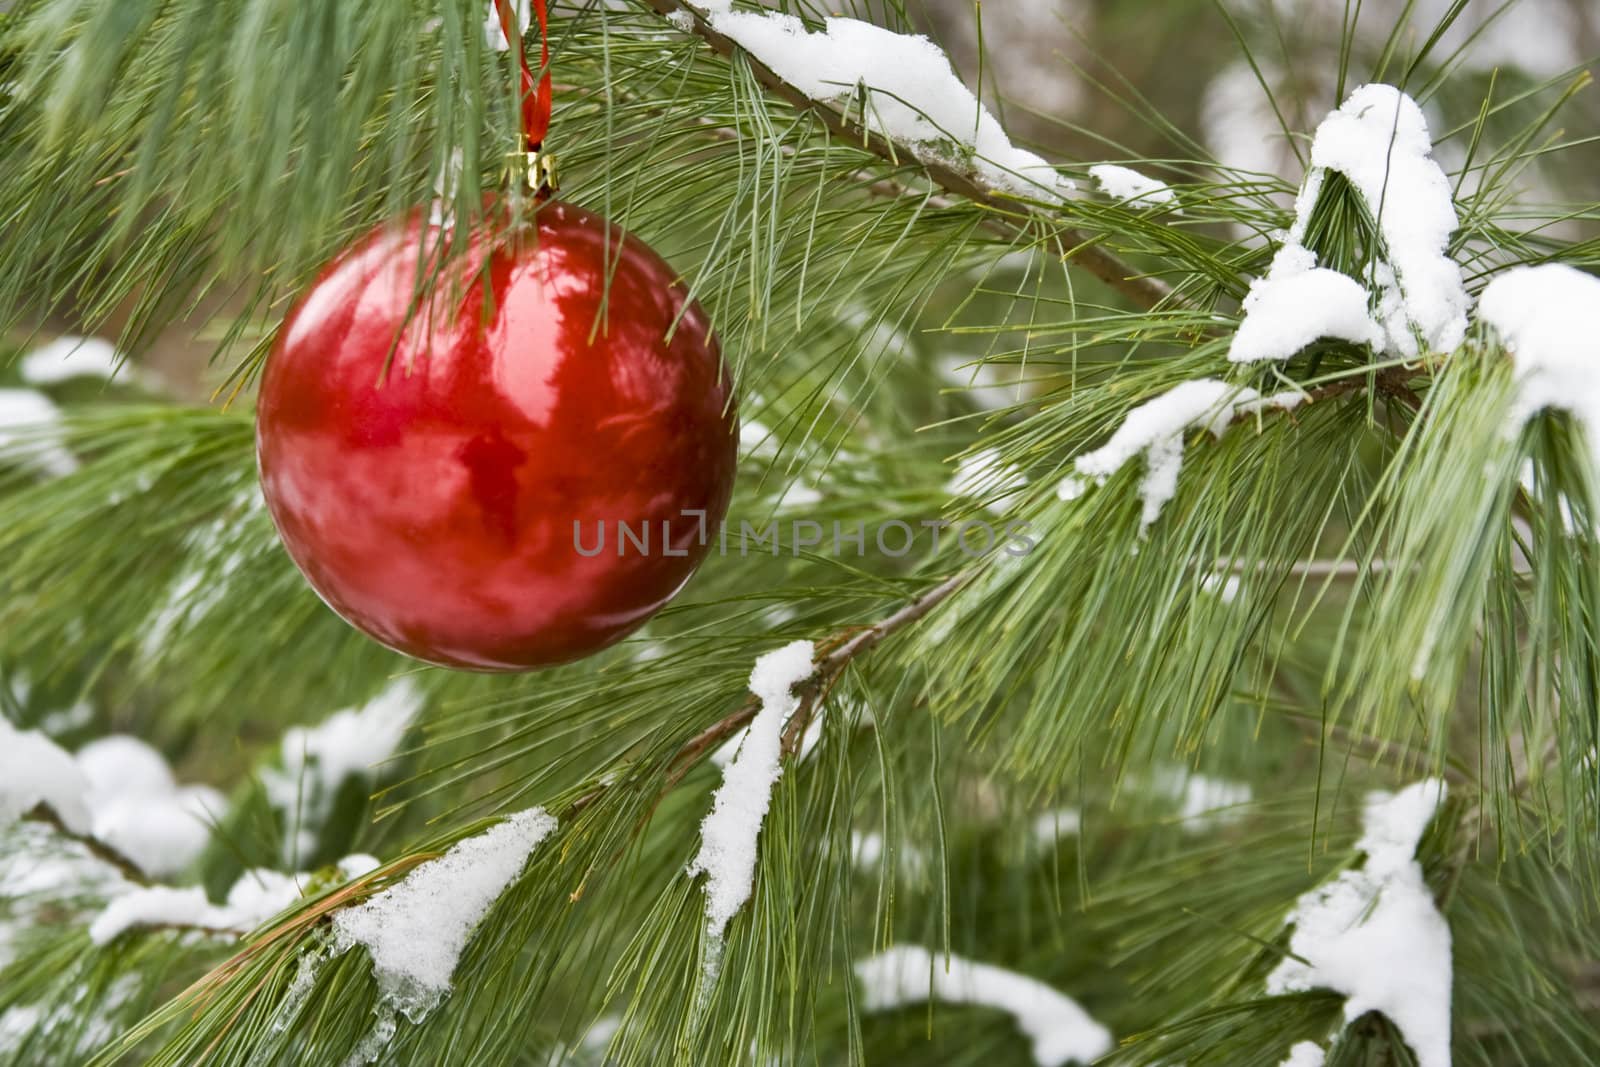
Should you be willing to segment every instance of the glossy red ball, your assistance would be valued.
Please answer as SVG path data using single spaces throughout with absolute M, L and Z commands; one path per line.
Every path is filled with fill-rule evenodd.
M 545 203 L 522 229 L 487 222 L 433 289 L 434 297 L 413 307 L 419 264 L 442 230 L 421 215 L 375 231 L 333 263 L 289 315 L 265 367 L 258 404 L 257 457 L 266 502 L 290 556 L 319 595 L 350 623 L 389 647 L 431 663 L 478 670 L 517 671 L 573 660 L 610 645 L 641 625 L 687 583 L 728 505 L 735 470 L 737 427 L 727 375 L 708 318 L 653 249 L 589 212 L 559 201 Z

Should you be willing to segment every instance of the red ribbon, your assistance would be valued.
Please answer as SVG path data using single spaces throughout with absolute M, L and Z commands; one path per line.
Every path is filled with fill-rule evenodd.
M 540 149 L 549 127 L 552 103 L 552 81 L 550 69 L 546 4 L 545 0 L 531 0 L 539 26 L 541 46 L 541 72 L 536 85 L 534 76 L 527 59 L 521 34 L 517 28 L 512 0 L 495 0 L 497 13 L 508 44 L 514 49 L 520 69 L 522 125 L 527 151 Z

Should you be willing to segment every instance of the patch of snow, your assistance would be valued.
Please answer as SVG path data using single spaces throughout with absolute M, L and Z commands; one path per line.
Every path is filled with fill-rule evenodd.
M 200 886 L 177 888 L 165 886 L 141 886 L 112 898 L 90 924 L 89 937 L 95 945 L 104 945 L 130 929 L 155 926 L 169 926 L 228 936 L 242 936 L 257 928 L 294 903 L 301 896 L 297 877 L 262 868 L 245 871 L 230 889 L 225 904 L 212 905 Z
M 1213 572 L 1203 576 L 1200 585 L 1201 592 L 1217 596 L 1224 604 L 1231 604 L 1235 602 L 1241 590 L 1241 580 L 1238 574 L 1221 574 Z
M 701 846 L 688 868 L 690 875 L 706 874 L 705 905 L 707 932 L 713 940 L 719 940 L 729 921 L 749 898 L 753 885 L 759 837 L 775 785 L 781 776 L 781 741 L 784 723 L 800 707 L 800 698 L 792 690 L 815 671 L 813 643 L 799 640 L 757 658 L 748 686 L 760 703 L 735 757 L 723 769 L 723 779 L 714 796 L 712 808 L 701 824 Z
M 558 827 L 556 819 L 538 807 L 514 814 L 481 834 L 460 841 L 442 856 L 417 866 L 400 882 L 360 904 L 338 911 L 333 918 L 334 947 L 339 953 L 359 944 L 369 952 L 382 996 L 409 1019 L 420 1022 L 451 990 L 453 973 L 468 940 L 493 904 L 523 871 L 533 850 Z
M 1125 166 L 1110 164 L 1101 164 L 1090 167 L 1088 172 L 1100 190 L 1108 196 L 1119 201 L 1136 202 L 1152 205 L 1177 205 L 1177 194 L 1166 184 Z
M 1080 809 L 1069 807 L 1044 812 L 1036 816 L 1032 823 L 1031 836 L 1035 844 L 1044 847 L 1053 847 L 1056 842 L 1064 838 L 1076 836 L 1081 832 L 1082 816 Z
M 365 705 L 339 710 L 314 727 L 295 727 L 286 731 L 281 747 L 282 768 L 266 768 L 260 776 L 270 803 L 283 814 L 285 826 L 297 827 L 306 837 L 286 843 L 290 851 L 302 853 L 315 846 L 316 835 L 329 816 L 341 786 L 349 779 L 372 777 L 377 766 L 394 755 L 423 702 L 422 695 L 408 678 L 397 679 Z
M 1451 352 L 1465 336 L 1470 299 L 1465 291 L 1460 268 L 1447 254 L 1449 239 L 1458 224 L 1449 180 L 1432 157 L 1432 143 L 1424 115 L 1411 97 L 1391 85 L 1371 84 L 1358 88 L 1317 128 L 1310 157 L 1313 168 L 1344 173 L 1369 206 L 1383 236 L 1387 262 L 1376 278 L 1380 288 L 1379 310 L 1392 352 L 1410 357 L 1421 351 Z
M 113 345 L 103 339 L 72 336 L 61 336 L 26 354 L 19 363 L 19 373 L 23 381 L 34 386 L 57 384 L 77 377 L 96 377 L 110 380 L 118 369 L 119 357 Z
M 823 494 L 816 488 L 802 481 L 796 480 L 787 487 L 777 503 L 778 510 L 791 510 L 802 509 L 820 503 L 823 499 Z
M 1075 1000 L 1033 977 L 952 955 L 935 956 L 922 946 L 900 945 L 857 962 L 853 968 L 864 989 L 863 1007 L 869 1012 L 890 1010 L 930 999 L 951 1003 L 979 1005 L 1008 1012 L 1031 1043 L 1034 1061 L 1041 1067 L 1058 1067 L 1073 1062 L 1088 1064 L 1111 1050 L 1114 1041 L 1108 1029 L 1092 1018 Z
M 92 823 L 87 798 L 89 784 L 73 758 L 46 736 L 37 730 L 19 731 L 6 718 L 0 717 L 0 827 L 11 824 L 40 804 L 47 805 L 67 829 L 78 834 L 89 834 Z
M 59 429 L 62 413 L 45 395 L 32 390 L 0 388 L 0 458 L 53 477 L 65 476 L 75 471 L 78 465 L 75 456 L 61 444 Z
M 1345 274 L 1323 268 L 1311 268 L 1302 272 L 1282 273 L 1275 271 L 1252 283 L 1242 306 L 1246 314 L 1230 345 L 1228 357 L 1231 362 L 1242 363 L 1289 359 L 1319 338 L 1332 337 L 1380 348 L 1385 342 L 1384 330 L 1369 314 L 1367 290 Z
M 863 86 L 867 88 L 864 121 L 870 129 L 910 147 L 923 161 L 969 167 L 1001 191 L 1057 202 L 1073 187 L 1039 156 L 1014 146 L 999 123 L 957 77 L 946 54 L 925 36 L 901 34 L 851 18 L 827 18 L 821 31 L 811 32 L 799 18 L 781 13 L 742 12 L 700 4 L 715 31 L 730 37 L 784 81 L 813 100 L 861 111 L 856 99 Z
M 954 497 L 982 498 L 986 509 L 997 514 L 1003 513 L 1007 505 L 1029 483 L 1026 475 L 1015 465 L 1002 463 L 998 449 L 987 448 L 959 459 L 956 470 L 944 489 Z
M 879 867 L 886 853 L 885 841 L 878 831 L 852 831 L 850 837 L 851 863 L 859 869 L 868 870 Z M 929 857 L 924 849 L 902 842 L 894 850 L 900 872 L 912 878 L 921 877 L 927 868 Z
M 339 873 L 346 881 L 353 880 L 371 872 L 381 866 L 381 862 L 377 857 L 364 853 L 354 853 L 341 858 L 336 864 L 336 868 Z
M 1515 268 L 1495 277 L 1482 292 L 1477 310 L 1481 320 L 1495 329 L 1514 363 L 1518 396 L 1511 412 L 1510 433 L 1514 433 L 1539 412 L 1554 409 L 1569 412 L 1582 428 L 1593 462 L 1593 470 L 1600 476 L 1600 278 L 1561 263 Z
M 1423 779 L 1394 794 L 1379 791 L 1369 795 L 1364 806 L 1364 833 L 1356 848 L 1366 857 L 1362 868 L 1343 871 L 1334 879 L 1302 895 L 1285 920 L 1293 929 L 1288 947 L 1290 953 L 1267 978 L 1267 992 L 1273 995 L 1319 989 L 1345 994 L 1344 1017 L 1347 1025 L 1371 1010 L 1384 1014 L 1396 1027 L 1422 1067 L 1449 1067 L 1452 970 L 1450 930 L 1425 882 L 1414 854 L 1423 834 L 1445 798 L 1446 785 L 1439 779 Z
M 1237 821 L 1246 813 L 1241 809 L 1253 799 L 1253 792 L 1249 783 L 1219 778 L 1197 773 L 1190 773 L 1182 778 L 1182 785 L 1176 796 L 1181 800 L 1179 818 L 1194 828 L 1208 828 Z
M 90 787 L 87 795 L 93 835 L 133 861 L 144 872 L 155 877 L 171 877 L 189 866 L 210 840 L 210 828 L 226 810 L 226 801 L 217 791 L 206 785 L 178 786 L 164 757 L 147 743 L 129 735 L 109 735 L 86 744 L 74 757 Z
M 1280 1067 L 1323 1067 L 1325 1060 L 1324 1050 L 1314 1042 L 1304 1041 L 1298 1043 L 1290 1048 L 1288 1056 L 1281 1062 Z
M 1069 475 L 1062 478 L 1057 486 L 1056 493 L 1057 499 L 1063 502 L 1069 502 L 1079 499 L 1088 489 L 1088 483 L 1082 478 L 1075 475 Z
M 1464 339 L 1470 302 L 1459 267 L 1448 254 L 1449 239 L 1458 224 L 1449 181 L 1432 155 L 1432 144 L 1422 111 L 1408 95 L 1390 85 L 1370 84 L 1357 89 L 1319 125 L 1312 143 L 1311 165 L 1296 199 L 1296 217 L 1267 275 L 1253 283 L 1244 305 L 1245 318 L 1230 347 L 1231 362 L 1287 359 L 1320 337 L 1336 337 L 1409 359 L 1425 352 L 1449 352 Z M 1372 266 L 1369 276 L 1358 280 L 1317 265 L 1315 256 L 1304 244 L 1312 213 L 1332 172 L 1343 174 L 1366 204 L 1382 237 L 1385 258 Z
M 1142 502 L 1141 533 L 1154 523 L 1165 504 L 1175 496 L 1184 454 L 1183 435 L 1191 429 L 1204 429 L 1219 439 L 1236 416 L 1271 409 L 1292 410 L 1303 398 L 1303 394 L 1288 392 L 1263 397 L 1259 392 L 1215 379 L 1200 379 L 1183 382 L 1146 403 L 1131 409 L 1105 446 L 1076 458 L 1076 473 L 1101 485 L 1129 461 L 1143 454 L 1147 471 L 1139 489 Z

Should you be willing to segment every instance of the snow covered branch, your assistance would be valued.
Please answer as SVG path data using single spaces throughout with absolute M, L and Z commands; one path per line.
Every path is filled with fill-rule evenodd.
M 833 134 L 894 164 L 906 159 L 920 159 L 930 178 L 942 189 L 986 209 L 985 225 L 1011 238 L 1045 220 L 1051 224 L 1068 263 L 1076 265 L 1136 303 L 1149 308 L 1172 303 L 1174 292 L 1166 282 L 1144 274 L 1099 244 L 1093 237 L 1073 228 L 1059 226 L 1050 215 L 1018 198 L 1022 180 L 1035 187 L 1027 194 L 1049 199 L 1028 172 L 1039 170 L 1037 162 L 1024 168 L 967 167 L 918 152 L 913 144 L 887 135 L 868 121 L 859 121 L 813 96 L 774 69 L 771 56 L 754 54 L 712 11 L 728 19 L 727 4 L 696 4 L 681 0 L 647 0 L 653 9 L 672 20 L 674 25 L 703 39 L 714 51 L 725 57 L 744 52 L 753 75 L 769 92 L 799 110 L 813 115 Z M 753 19 L 785 17 L 739 14 Z M 921 101 L 904 101 L 901 105 L 918 105 Z

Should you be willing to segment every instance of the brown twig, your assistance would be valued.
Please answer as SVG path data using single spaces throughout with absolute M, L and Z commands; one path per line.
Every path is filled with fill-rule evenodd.
M 136 863 L 116 848 L 91 835 L 75 832 L 67 826 L 53 807 L 42 802 L 21 816 L 27 820 L 44 824 L 52 828 L 55 833 L 82 846 L 97 859 L 117 869 L 125 879 L 140 885 L 149 885 L 151 881 Z
M 970 171 L 935 160 L 920 160 L 930 179 L 942 189 L 986 209 L 985 227 L 1013 238 L 1042 222 L 1050 226 L 1067 262 L 1080 267 L 1115 290 L 1144 307 L 1171 306 L 1175 300 L 1174 290 L 1166 282 L 1141 272 L 1099 244 L 1099 238 L 1060 224 L 1041 210 L 984 183 Z M 744 52 L 753 75 L 764 88 L 799 111 L 814 115 L 831 133 L 852 144 L 858 145 L 891 163 L 919 158 L 909 145 L 902 144 L 812 98 L 780 77 L 757 57 Z M 691 20 L 692 31 L 720 55 L 728 58 L 742 51 L 735 40 L 717 31 L 695 6 L 682 0 L 647 0 L 653 9 L 663 15 L 674 15 Z

